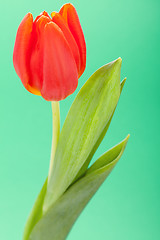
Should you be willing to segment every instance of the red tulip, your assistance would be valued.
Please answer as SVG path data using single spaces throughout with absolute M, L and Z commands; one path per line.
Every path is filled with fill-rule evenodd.
M 85 69 L 86 63 L 86 46 L 83 33 L 76 10 L 72 4 L 66 4 L 60 9 L 59 13 L 53 12 L 50 17 L 47 12 L 40 13 L 33 22 L 33 17 L 31 13 L 27 14 L 22 21 L 18 29 L 14 47 L 13 58 L 14 67 L 24 86 L 28 91 L 36 95 L 40 95 L 45 99 L 51 101 L 58 101 L 63 99 L 74 92 L 77 86 L 79 77 L 81 76 Z

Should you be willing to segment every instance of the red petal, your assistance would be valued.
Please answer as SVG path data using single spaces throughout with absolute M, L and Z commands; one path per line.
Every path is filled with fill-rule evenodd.
M 68 43 L 65 38 L 60 28 L 54 23 L 50 22 L 51 23 L 46 24 L 44 34 L 44 45 L 43 68 L 43 85 L 41 91 L 42 96 L 47 100 L 54 101 L 58 101 L 63 99 L 74 92 L 77 86 L 78 82 L 78 76 L 77 67 L 70 48 Z
M 13 61 L 14 67 L 23 84 L 26 89 L 30 91 L 28 88 L 28 84 L 30 77 L 29 71 L 28 58 L 29 48 L 31 36 L 33 25 L 33 17 L 31 13 L 28 13 L 24 18 L 21 23 L 18 29 L 15 42 L 13 54 Z
M 79 49 L 75 40 L 72 34 L 69 29 L 67 24 L 62 16 L 58 13 L 54 13 L 52 20 L 54 22 L 59 26 L 63 33 L 72 51 L 73 55 L 74 56 L 77 67 L 78 73 L 80 70 L 80 58 Z
M 50 19 L 51 19 L 49 15 L 46 11 L 43 11 L 42 13 L 35 18 L 34 22 L 36 22 L 41 16 L 45 16 L 49 18 Z
M 80 54 L 81 64 L 80 68 L 79 77 L 81 76 L 85 69 L 86 65 L 86 47 L 85 40 L 84 36 L 76 10 L 73 5 L 69 3 L 70 4 L 65 4 L 60 10 L 59 12 L 63 18 L 64 18 L 67 23 L 70 30 L 77 43 L 79 50 Z
M 51 19 L 46 16 L 42 15 L 39 17 L 37 21 L 34 22 L 34 23 L 31 42 L 30 42 L 32 50 L 31 49 L 30 62 L 30 80 L 29 82 L 30 86 L 31 86 L 39 91 L 41 90 L 43 79 L 43 33 L 45 25 L 51 21 Z

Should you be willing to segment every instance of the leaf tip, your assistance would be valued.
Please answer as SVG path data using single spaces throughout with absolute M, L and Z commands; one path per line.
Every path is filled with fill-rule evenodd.
M 120 57 L 116 59 L 118 60 L 116 61 L 118 61 L 122 62 L 122 58 Z
M 110 63 L 110 64 L 116 68 L 116 69 L 120 69 L 118 70 L 120 71 L 122 63 L 122 58 L 120 57 L 118 58 Z
M 120 86 L 120 91 L 122 92 L 124 86 L 127 78 L 125 78 L 121 81 Z
M 128 134 L 124 141 L 125 143 L 125 147 L 130 137 L 130 134 Z
M 120 57 L 118 58 L 114 61 L 114 62 L 120 65 L 121 67 L 122 62 L 122 58 Z

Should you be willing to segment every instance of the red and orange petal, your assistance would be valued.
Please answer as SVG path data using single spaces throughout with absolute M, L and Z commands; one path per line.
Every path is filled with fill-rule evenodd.
M 33 22 L 32 14 L 28 13 L 22 21 L 18 29 L 14 48 L 13 59 L 14 66 L 17 73 L 26 89 L 32 93 L 38 95 L 42 95 L 47 100 L 53 100 L 58 101 L 63 99 L 74 92 L 78 83 L 78 79 L 85 69 L 86 59 L 86 47 L 84 37 L 76 10 L 71 4 L 67 4 L 62 7 L 60 13 L 52 12 L 52 21 L 49 15 L 45 11 L 36 17 L 35 21 Z
M 75 39 L 76 42 L 79 49 L 81 62 L 80 66 L 79 77 L 81 76 L 85 69 L 86 65 L 86 45 L 84 36 L 79 19 L 78 15 L 76 11 L 76 10 L 72 4 L 66 4 L 60 9 L 59 13 L 64 19 L 68 25 L 69 28 L 72 34 Z
M 58 101 L 63 99 L 74 92 L 77 87 L 78 83 L 78 78 L 77 67 L 71 50 L 68 43 L 61 29 L 53 22 L 49 22 L 51 23 L 46 24 L 44 32 L 44 41 L 43 76 L 43 85 L 41 91 L 42 96 L 47 100 Z
M 42 16 L 46 16 L 47 17 L 51 20 L 50 16 L 49 15 L 46 11 L 44 11 L 36 17 L 34 21 L 35 22 Z
M 43 40 L 43 32 L 46 24 L 50 22 L 52 20 L 46 16 L 42 15 L 41 15 L 35 23 L 34 21 L 34 26 L 32 34 L 31 46 L 32 48 L 30 56 L 30 77 L 29 84 L 35 89 L 39 91 L 41 91 L 41 89 L 43 81 Z
M 73 55 L 74 58 L 77 66 L 77 70 L 79 73 L 80 69 L 80 56 L 78 47 L 76 42 L 65 21 L 62 16 L 58 13 L 53 12 L 55 13 L 51 15 L 53 16 L 52 21 L 58 25 L 62 31 L 72 51 Z
M 41 92 L 35 88 L 31 86 L 28 84 L 26 88 L 29 92 L 36 95 L 41 96 Z
M 13 56 L 13 63 L 17 74 L 21 80 L 25 88 L 27 89 L 28 85 L 29 77 L 29 69 L 28 60 L 29 44 L 30 42 L 33 25 L 33 17 L 31 13 L 28 13 L 23 19 L 18 29 L 15 42 Z

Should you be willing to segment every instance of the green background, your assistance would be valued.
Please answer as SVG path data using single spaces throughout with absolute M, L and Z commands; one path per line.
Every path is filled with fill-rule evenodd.
M 119 142 L 130 132 L 131 136 L 125 152 L 117 166 L 80 216 L 69 235 L 68 240 L 92 239 L 125 240 L 160 240 L 160 159 L 158 159 L 159 135 L 160 131 L 159 124 L 160 120 L 159 107 L 159 93 L 160 83 L 159 74 L 160 62 L 159 58 L 160 50 L 160 33 L 159 29 L 160 23 L 160 0 L 137 0 L 133 1 L 121 0 L 91 0 L 72 1 L 77 9 L 85 35 L 87 46 L 87 69 L 80 79 L 78 88 L 74 94 L 61 102 L 61 127 L 72 102 L 81 87 L 93 72 L 103 65 L 121 56 L 123 61 L 121 78 L 127 77 L 127 81 L 122 93 L 117 109 L 108 132 L 93 159 L 95 159 L 108 149 Z M 41 98 L 28 93 L 23 87 L 13 68 L 12 55 L 15 37 L 18 26 L 24 15 L 28 12 L 32 12 L 34 17 L 44 10 L 51 12 L 60 8 L 66 2 L 52 0 L 42 1 L 6 0 L 1 2 L 0 27 L 1 32 L 0 43 L 0 71 L 1 75 L 0 86 L 0 203 L 0 239 L 7 240 L 15 240 L 22 239 L 23 228 L 34 201 L 47 175 L 49 163 L 51 142 L 51 108 L 50 103 L 45 101 Z

